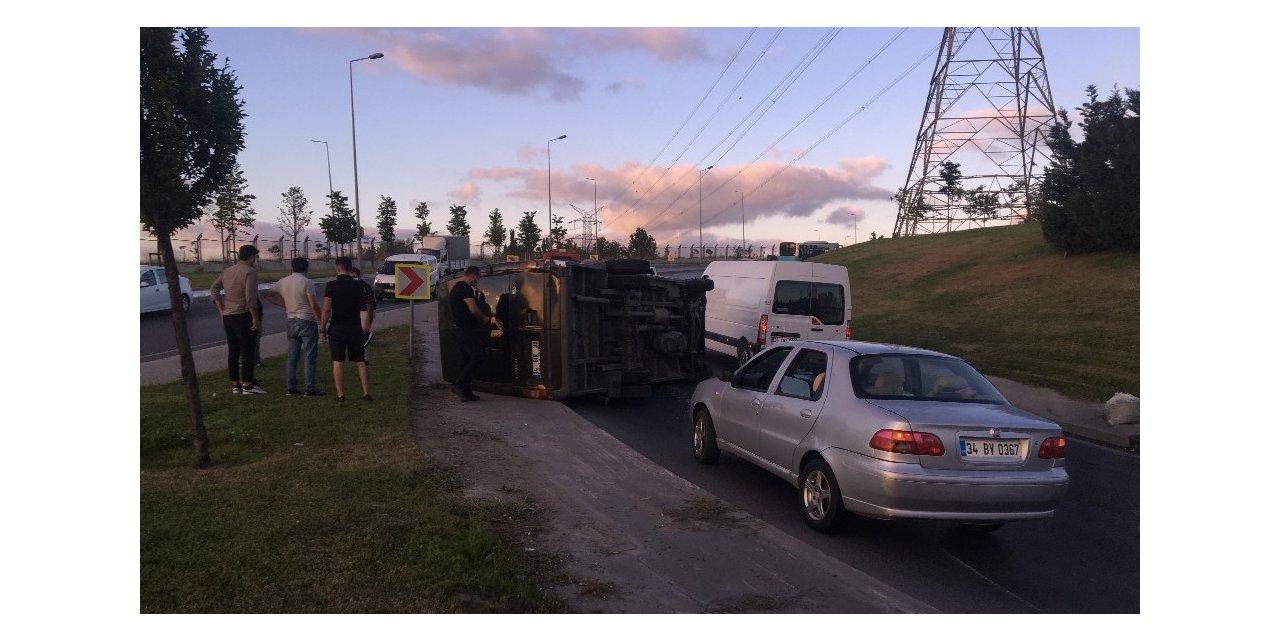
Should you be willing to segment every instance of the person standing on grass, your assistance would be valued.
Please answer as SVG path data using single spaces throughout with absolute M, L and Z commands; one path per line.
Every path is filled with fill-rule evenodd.
M 286 308 L 288 347 L 286 365 L 286 394 L 313 397 L 325 395 L 316 387 L 316 372 L 319 332 L 318 318 L 321 314 L 314 295 L 313 283 L 307 276 L 309 261 L 303 257 L 294 257 L 291 264 L 292 274 L 276 282 L 262 297 L 268 302 Z M 304 361 L 305 394 L 298 389 L 296 371 L 300 356 Z
M 210 298 L 222 319 L 228 347 L 228 368 L 233 394 L 266 394 L 265 390 L 254 383 L 254 367 L 256 360 L 254 333 L 260 326 L 261 318 L 259 307 L 255 304 L 258 297 L 258 283 L 256 265 L 258 258 L 258 249 L 251 245 L 243 245 L 239 251 L 239 262 L 224 270 L 210 287 Z
M 343 362 L 348 360 L 355 362 L 363 392 L 362 399 L 369 401 L 374 400 L 369 391 L 368 370 L 365 360 L 364 343 L 360 312 L 364 299 L 362 287 L 351 274 L 352 264 L 350 257 L 340 256 L 334 260 L 338 277 L 326 284 L 320 316 L 320 337 L 330 345 L 335 390 L 337 401 L 345 401 L 343 381 Z
M 363 337 L 366 350 L 366 367 L 370 364 L 367 351 L 368 345 L 371 338 L 372 325 L 374 321 L 377 297 L 372 286 L 363 280 L 359 267 L 352 267 L 352 275 L 361 286 L 364 296 L 363 304 L 360 314 Z
M 464 401 L 476 401 L 481 399 L 472 392 L 471 385 L 473 374 L 482 361 L 487 337 L 489 316 L 480 306 L 475 285 L 479 278 L 480 270 L 477 266 L 468 266 L 464 271 L 461 281 L 454 285 L 448 294 L 452 322 L 458 333 L 460 361 L 459 377 L 455 385 L 455 392 Z

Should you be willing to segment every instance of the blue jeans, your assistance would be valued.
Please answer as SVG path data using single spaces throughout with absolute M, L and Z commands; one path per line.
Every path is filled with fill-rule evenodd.
M 304 378 L 307 391 L 317 390 L 315 384 L 318 349 L 318 323 L 312 320 L 288 319 L 287 326 L 288 348 L 286 366 L 286 389 L 297 389 L 296 380 L 296 369 L 300 356 L 305 356 L 304 373 Z

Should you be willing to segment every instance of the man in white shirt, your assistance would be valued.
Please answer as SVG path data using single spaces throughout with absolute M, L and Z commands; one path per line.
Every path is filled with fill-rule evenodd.
M 286 395 L 325 396 L 316 386 L 316 371 L 319 333 L 318 320 L 320 311 L 316 301 L 312 282 L 306 275 L 310 265 L 306 258 L 297 257 L 292 260 L 292 274 L 276 282 L 262 297 L 268 302 L 286 308 L 288 347 L 286 366 Z M 296 383 L 296 369 L 300 356 L 304 358 L 304 372 L 305 392 L 299 390 Z

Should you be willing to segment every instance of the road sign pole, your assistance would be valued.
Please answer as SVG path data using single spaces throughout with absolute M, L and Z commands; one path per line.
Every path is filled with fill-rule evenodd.
M 416 300 L 410 300 L 410 312 L 409 347 L 410 362 L 412 363 L 413 359 L 413 337 L 416 324 L 415 317 L 415 310 Z

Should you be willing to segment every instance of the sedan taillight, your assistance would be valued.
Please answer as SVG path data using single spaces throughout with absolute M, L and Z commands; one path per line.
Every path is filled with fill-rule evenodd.
M 1042 459 L 1050 459 L 1065 458 L 1065 452 L 1066 442 L 1064 437 L 1047 438 L 1042 442 L 1038 452 L 1038 457 Z
M 895 453 L 936 456 L 941 456 L 944 452 L 944 447 L 941 440 L 936 436 L 929 433 L 882 429 L 875 433 L 869 443 L 870 448 Z

